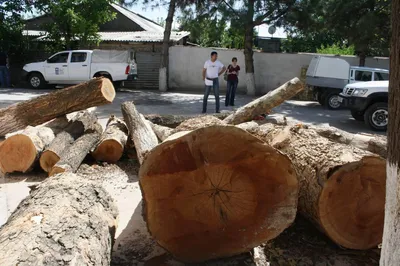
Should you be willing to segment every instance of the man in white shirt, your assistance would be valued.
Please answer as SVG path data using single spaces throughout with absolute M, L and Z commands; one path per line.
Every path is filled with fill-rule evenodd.
M 206 113 L 208 97 L 212 88 L 213 88 L 216 102 L 216 113 L 220 113 L 220 109 L 219 86 L 219 79 L 218 81 L 219 76 L 225 72 L 226 68 L 221 62 L 217 60 L 218 56 L 217 52 L 213 51 L 211 54 L 211 59 L 206 61 L 202 72 L 202 76 L 205 83 L 205 89 L 203 101 L 203 109 L 202 113 Z

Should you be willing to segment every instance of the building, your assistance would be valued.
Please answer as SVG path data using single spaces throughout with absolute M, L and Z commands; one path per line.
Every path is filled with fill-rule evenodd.
M 126 83 L 126 86 L 137 88 L 158 88 L 159 66 L 160 65 L 164 28 L 155 22 L 116 4 L 110 4 L 113 10 L 116 14 L 116 18 L 113 20 L 101 25 L 98 33 L 100 37 L 100 46 L 88 48 L 105 49 L 133 49 L 136 53 L 136 60 L 138 67 L 138 71 L 139 79 L 132 82 Z M 33 42 L 46 41 L 46 36 L 45 25 L 51 22 L 51 18 L 48 14 L 34 18 L 25 21 L 25 29 L 24 34 L 31 37 Z M 175 44 L 185 45 L 190 32 L 171 32 L 170 45 L 177 45 Z M 89 47 L 80 47 L 84 49 Z

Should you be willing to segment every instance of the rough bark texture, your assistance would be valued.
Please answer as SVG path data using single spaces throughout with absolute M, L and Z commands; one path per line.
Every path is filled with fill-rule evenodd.
M 244 131 L 232 126 L 210 126 L 184 134 L 179 138 L 172 138 L 155 147 L 148 155 L 141 167 L 139 175 L 145 209 L 144 215 L 149 231 L 159 244 L 181 260 L 188 262 L 196 262 L 243 253 L 277 236 L 294 221 L 297 209 L 298 185 L 297 177 L 290 161 L 287 157 Z
M 111 253 L 116 227 L 117 208 L 108 193 L 99 185 L 87 181 L 80 177 L 73 174 L 63 174 L 49 179 L 40 184 L 18 207 L 5 224 L 0 228 L 0 265 L 16 265 L 23 266 L 38 265 L 66 265 L 75 266 L 94 265 L 105 266 L 110 264 Z
M 165 115 L 152 114 L 148 115 L 143 116 L 148 120 L 155 124 L 172 128 L 175 128 L 183 122 L 189 119 L 203 116 L 205 115 Z M 218 118 L 222 120 L 226 118 L 228 116 L 234 112 L 223 112 L 225 113 L 220 113 L 212 115 L 213 116 Z
M 98 78 L 61 90 L 57 90 L 48 94 L 37 97 L 27 101 L 21 102 L 0 110 L 0 137 L 8 133 L 23 129 L 28 126 L 36 126 L 66 114 L 96 106 L 107 104 L 112 102 L 115 96 L 115 90 L 110 80 L 106 78 Z
M 127 142 L 128 134 L 128 130 L 125 123 L 121 120 L 115 117 L 116 116 L 111 116 L 107 124 L 106 130 L 102 135 L 100 140 L 97 146 L 92 155 L 95 159 L 99 161 L 103 161 L 111 163 L 116 163 L 122 156 Z
M 192 118 L 185 121 L 175 128 L 173 132 L 174 133 L 182 131 L 192 131 L 200 128 L 217 125 L 225 125 L 227 124 L 223 121 L 213 116 L 199 116 L 201 117 Z
M 167 138 L 172 134 L 173 134 L 173 129 L 168 127 L 162 126 L 155 124 L 148 120 L 147 120 L 154 132 L 157 136 L 160 141 L 162 142 L 163 141 Z
M 26 129 L 19 133 L 11 135 L 6 139 L 0 149 L 0 171 L 4 173 L 21 172 L 26 172 L 31 170 L 34 166 L 45 147 L 50 144 L 62 128 L 66 126 L 68 122 L 65 116 L 56 119 L 45 125 L 36 127 L 32 127 L 28 126 Z
M 269 124 L 260 128 L 259 136 L 267 140 L 270 145 L 280 150 L 289 156 L 297 171 L 300 183 L 299 204 L 299 212 L 315 224 L 336 243 L 344 247 L 354 249 L 368 249 L 376 246 L 381 242 L 383 229 L 384 203 L 385 194 L 386 170 L 385 160 L 368 152 L 355 147 L 332 142 L 325 138 L 320 136 L 314 131 L 310 129 L 303 129 L 297 126 L 293 127 L 280 127 Z
M 102 128 L 100 124 L 96 123 L 93 128 L 86 131 L 85 134 L 80 137 L 67 149 L 62 153 L 60 159 L 53 167 L 49 173 L 50 176 L 60 173 L 67 172 L 76 172 L 82 162 L 85 158 L 88 153 L 93 149 L 100 139 Z
M 247 95 L 255 95 L 256 93 L 255 83 L 254 66 L 253 54 L 254 36 L 254 16 L 255 0 L 249 0 L 247 4 L 247 10 L 245 26 L 245 36 L 244 51 L 245 61 L 246 79 Z
M 87 130 L 92 130 L 96 127 L 97 119 L 96 115 L 86 110 L 87 111 L 83 111 L 77 112 L 75 116 L 71 120 L 67 127 L 56 136 L 46 149 L 41 155 L 40 160 L 40 165 L 43 170 L 47 172 L 50 172 L 52 168 L 60 159 L 64 151 L 68 150 L 68 149 L 78 137 L 80 137 Z
M 389 95 L 389 113 L 388 136 L 387 182 L 386 187 L 387 191 L 386 195 L 385 218 L 385 222 L 380 265 L 383 266 L 391 266 L 398 265 L 400 260 L 400 189 L 399 191 L 400 183 L 400 0 L 394 0 L 392 3 L 392 10 L 391 14 L 392 24 L 392 36 L 391 41 Z
M 224 120 L 226 123 L 235 125 L 252 120 L 256 115 L 267 113 L 280 104 L 289 99 L 304 89 L 303 83 L 297 78 L 294 78 L 284 84 L 278 88 L 259 98 L 238 109 L 237 111 L 226 118 Z
M 124 102 L 121 107 L 123 116 L 126 124 L 129 131 L 129 137 L 133 140 L 139 162 L 141 164 L 149 151 L 158 145 L 158 141 L 157 137 L 152 129 L 150 125 L 146 120 L 136 109 L 135 105 L 131 102 Z

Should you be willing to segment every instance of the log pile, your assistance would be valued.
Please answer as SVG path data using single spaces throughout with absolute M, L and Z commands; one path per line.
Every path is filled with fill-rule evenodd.
M 0 250 L 13 250 L 12 256 L 0 256 L 0 265 L 38 264 L 38 260 L 74 261 L 75 265 L 108 265 L 116 216 L 109 197 L 92 184 L 85 181 L 74 174 L 88 155 L 99 161 L 115 163 L 127 156 L 136 158 L 140 165 L 139 182 L 143 197 L 143 216 L 150 233 L 157 242 L 177 258 L 185 262 L 197 262 L 234 255 L 248 251 L 277 236 L 293 222 L 297 211 L 311 221 L 335 243 L 348 249 L 368 249 L 378 245 L 382 236 L 385 193 L 385 170 L 386 143 L 384 138 L 357 136 L 332 128 L 309 127 L 302 125 L 288 125 L 285 117 L 275 116 L 259 121 L 251 121 L 255 116 L 264 114 L 305 88 L 296 77 L 266 95 L 240 108 L 234 113 L 206 116 L 142 115 L 133 102 L 126 102 L 121 105 L 122 117 L 111 116 L 103 132 L 95 114 L 86 108 L 111 102 L 116 94 L 108 79 L 97 79 L 0 110 L 0 136 L 10 133 L 0 144 L 0 170 L 4 173 L 31 171 L 38 164 L 50 177 L 30 197 L 25 200 L 0 230 Z M 67 238 L 64 228 L 54 231 L 63 219 L 72 219 L 74 224 L 82 224 Z M 31 114 L 26 120 L 14 118 L 34 107 L 42 113 Z M 20 225 L 23 237 L 17 241 L 11 236 Z M 24 258 L 21 246 L 29 247 L 36 251 Z M 88 236 L 91 250 L 84 250 L 82 235 Z M 52 249 L 46 253 L 37 255 L 43 245 L 51 245 Z M 52 209 L 56 212 L 51 219 L 47 219 Z M 65 246 L 64 240 L 74 244 Z M 96 228 L 84 225 L 94 223 Z M 96 236 L 90 237 L 94 229 Z M 50 241 L 61 239 L 55 244 Z M 43 239 L 38 242 L 31 239 Z

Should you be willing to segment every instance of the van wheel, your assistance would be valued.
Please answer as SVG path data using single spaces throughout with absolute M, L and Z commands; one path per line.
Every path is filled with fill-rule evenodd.
M 382 103 L 376 103 L 370 106 L 366 111 L 364 115 L 364 120 L 367 126 L 373 130 L 378 131 L 385 131 L 387 130 L 388 120 L 388 103 L 380 102 Z
M 364 112 L 351 110 L 351 114 L 353 118 L 357 121 L 364 121 Z
M 324 100 L 325 106 L 329 109 L 333 110 L 337 110 L 341 107 L 341 103 L 339 100 L 339 93 L 335 92 L 330 92 L 332 93 L 328 93 Z
M 324 92 L 320 91 L 318 91 L 317 94 L 317 99 L 318 103 L 319 103 L 323 106 L 325 102 Z
M 29 77 L 28 82 L 29 80 L 29 84 L 32 89 L 40 89 L 45 88 L 46 84 L 44 83 L 46 83 L 43 77 L 40 73 L 32 73 Z

